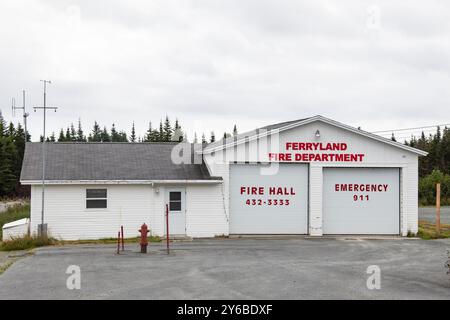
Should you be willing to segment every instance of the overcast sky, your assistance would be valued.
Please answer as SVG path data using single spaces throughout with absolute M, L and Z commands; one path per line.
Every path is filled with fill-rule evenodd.
M 48 89 L 48 104 L 61 107 L 57 113 L 48 113 L 48 132 L 55 131 L 81 119 L 85 131 L 90 130 L 95 119 L 109 128 L 113 122 L 120 128 L 129 130 L 133 120 L 140 135 L 144 133 L 150 120 L 157 122 L 167 114 L 173 119 L 177 117 L 192 140 L 194 131 L 208 133 L 213 129 L 219 137 L 236 123 L 241 132 L 262 125 L 320 114 L 370 131 L 450 122 L 450 4 L 446 1 L 297 1 L 275 0 L 129 1 L 98 0 L 64 1 L 0 0 L 0 107 L 6 120 L 20 121 L 19 115 L 12 119 L 10 106 L 12 96 L 21 105 L 21 89 L 27 90 L 28 107 L 42 105 L 42 79 L 53 80 Z M 29 125 L 33 138 L 37 139 L 42 127 L 42 113 L 30 112 Z

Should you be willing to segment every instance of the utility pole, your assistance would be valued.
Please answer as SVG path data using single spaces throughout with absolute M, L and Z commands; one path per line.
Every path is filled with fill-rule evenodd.
M 12 112 L 14 117 L 15 115 L 15 110 L 22 109 L 23 111 L 23 119 L 25 135 L 25 142 L 29 141 L 28 140 L 27 122 L 27 118 L 29 115 L 30 114 L 26 112 L 25 101 L 25 90 L 22 90 L 23 96 L 23 103 L 22 107 L 17 107 L 15 104 L 15 98 L 12 99 Z
M 41 222 L 38 226 L 38 237 L 47 237 L 47 224 L 44 223 L 44 216 L 45 194 L 45 176 L 46 154 L 45 146 L 46 138 L 46 110 L 54 110 L 56 113 L 57 107 L 46 107 L 46 88 L 47 84 L 51 84 L 51 81 L 47 80 L 39 80 L 44 83 L 43 103 L 43 107 L 34 107 L 35 113 L 37 109 L 43 109 L 43 130 L 42 153 L 42 178 L 41 215 Z

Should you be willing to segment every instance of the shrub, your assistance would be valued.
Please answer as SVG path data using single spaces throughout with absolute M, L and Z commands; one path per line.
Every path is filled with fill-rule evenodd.
M 436 202 L 436 184 L 439 183 L 441 184 L 441 205 L 450 205 L 450 175 L 444 175 L 441 171 L 437 170 L 432 170 L 434 171 L 430 174 L 419 179 L 419 201 L 421 205 L 434 205 Z
M 29 235 L 21 237 L 13 238 L 10 240 L 5 241 L 0 244 L 0 251 L 10 251 L 23 250 L 32 249 L 38 247 L 46 246 L 50 245 L 55 244 L 56 241 L 50 237 L 46 237 L 28 236 Z

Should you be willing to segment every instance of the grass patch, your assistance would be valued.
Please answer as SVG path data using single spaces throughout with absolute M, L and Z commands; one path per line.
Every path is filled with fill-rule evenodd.
M 6 271 L 15 261 L 16 260 L 8 260 L 7 262 L 2 265 L 0 265 L 0 275 Z
M 29 218 L 30 216 L 30 207 L 29 203 L 27 203 L 23 205 L 17 205 L 10 207 L 5 211 L 1 213 L 0 214 L 0 239 L 2 239 L 2 228 L 4 224 L 25 218 Z
M 446 224 L 441 224 L 441 228 L 440 233 L 437 233 L 435 224 L 430 222 L 424 221 L 420 220 L 422 221 L 419 221 L 419 232 L 418 230 L 417 236 L 421 238 L 426 240 L 435 239 L 439 239 L 450 238 L 450 225 Z
M 91 240 L 61 240 L 56 243 L 61 245 L 68 244 L 117 244 L 117 238 L 101 238 L 103 239 Z M 126 238 L 124 239 L 124 243 L 129 244 L 139 244 L 140 240 L 140 237 L 135 237 L 131 238 Z M 161 238 L 157 236 L 149 236 L 148 239 L 149 242 L 161 242 Z
M 31 236 L 27 236 L 12 238 L 11 240 L 3 241 L 0 245 L 0 251 L 8 251 L 27 250 L 35 248 L 44 246 L 53 245 L 56 243 L 56 240 L 49 237 L 47 238 L 43 237 Z

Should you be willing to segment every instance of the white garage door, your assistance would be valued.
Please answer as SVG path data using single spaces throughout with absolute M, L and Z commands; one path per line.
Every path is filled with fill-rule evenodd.
M 261 170 L 264 166 L 256 164 L 231 164 L 230 169 L 230 234 L 306 234 L 308 227 L 308 166 L 304 164 L 279 164 L 276 174 L 266 174 L 267 172 Z
M 324 168 L 323 212 L 323 234 L 399 234 L 399 168 Z

